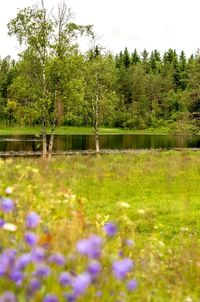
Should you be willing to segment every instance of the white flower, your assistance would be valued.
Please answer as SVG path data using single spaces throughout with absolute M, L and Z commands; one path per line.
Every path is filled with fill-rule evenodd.
M 2 228 L 7 231 L 14 232 L 17 230 L 17 226 L 11 223 L 5 223 Z
M 13 188 L 12 187 L 8 187 L 5 189 L 5 193 L 8 194 L 12 194 L 13 190 Z

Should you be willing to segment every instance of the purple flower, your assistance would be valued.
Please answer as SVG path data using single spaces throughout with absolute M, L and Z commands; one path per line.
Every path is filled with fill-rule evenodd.
M 102 291 L 98 290 L 96 293 L 96 297 L 101 297 L 102 295 Z
M 37 269 L 33 274 L 34 275 L 38 277 L 46 277 L 50 274 L 51 270 L 50 270 L 49 266 L 45 265 L 40 265 Z
M 10 279 L 16 283 L 17 285 L 21 285 L 22 281 L 23 281 L 24 277 L 23 273 L 19 270 L 16 269 L 16 270 L 11 271 L 10 275 Z
M 72 275 L 71 277 L 70 273 L 66 272 L 63 272 L 60 274 L 59 281 L 62 286 L 66 286 L 71 284 L 72 279 Z
M 36 247 L 32 250 L 31 254 L 33 261 L 38 262 L 36 263 L 41 262 L 43 261 L 45 257 L 45 253 L 46 253 L 44 249 L 40 247 Z
M 5 221 L 4 220 L 0 218 L 0 228 L 2 228 L 5 223 Z
M 63 295 L 65 299 L 65 301 L 70 302 L 75 302 L 76 301 L 76 297 L 74 293 L 69 293 L 71 294 L 67 293 L 63 293 L 65 294 Z
M 74 291 L 75 296 L 79 296 L 84 293 L 91 283 L 92 281 L 90 274 L 86 272 L 85 272 L 81 274 L 76 277 L 72 284 Z
M 113 266 L 112 264 L 112 269 L 114 274 L 117 279 L 124 279 L 126 277 L 127 273 L 131 271 L 133 267 L 133 262 L 132 260 L 128 258 L 123 258 L 125 259 L 119 260 L 114 261 Z
M 44 299 L 43 302 L 58 302 L 58 298 L 54 295 L 52 294 L 47 294 Z
M 117 232 L 117 225 L 115 223 L 111 222 L 107 222 L 104 226 L 104 230 L 107 235 L 111 237 L 113 237 Z
M 41 284 L 40 280 L 36 279 L 31 279 L 29 285 L 29 289 L 32 294 L 41 288 Z
M 28 214 L 26 218 L 26 226 L 29 228 L 36 228 L 38 226 L 40 222 L 40 217 L 34 212 L 32 212 Z
M 0 302 L 16 302 L 16 298 L 14 294 L 14 293 L 8 291 L 4 293 L 0 298 Z
M 17 260 L 15 268 L 18 270 L 21 270 L 25 268 L 32 260 L 32 258 L 30 254 L 28 253 L 24 253 L 26 254 L 21 255 Z
M 93 235 L 89 237 L 89 238 L 78 241 L 77 246 L 76 245 L 77 250 L 80 254 L 88 256 L 90 258 L 96 258 L 100 257 L 101 253 L 102 239 L 99 237 L 95 235 Z
M 60 266 L 63 266 L 65 264 L 66 260 L 64 256 L 60 253 L 56 253 L 54 254 L 49 257 L 49 261 L 50 263 L 54 263 Z
M 87 270 L 90 275 L 95 278 L 100 273 L 102 268 L 100 263 L 96 261 L 92 261 L 94 262 L 90 262 L 88 266 Z
M 134 241 L 131 239 L 126 239 L 125 242 L 127 245 L 131 247 L 132 246 L 134 246 Z
M 37 235 L 31 232 L 26 232 L 24 238 L 26 243 L 30 246 L 34 246 L 37 242 L 38 238 Z
M 0 276 L 3 276 L 7 271 L 7 270 L 13 266 L 14 266 L 15 258 L 16 254 L 16 250 L 12 249 L 6 249 L 0 256 Z
M 132 291 L 136 289 L 137 287 L 137 281 L 134 279 L 132 279 L 128 281 L 127 284 L 127 289 L 130 291 Z
M 0 202 L 1 210 L 6 213 L 12 211 L 14 208 L 14 202 L 9 198 L 1 198 Z

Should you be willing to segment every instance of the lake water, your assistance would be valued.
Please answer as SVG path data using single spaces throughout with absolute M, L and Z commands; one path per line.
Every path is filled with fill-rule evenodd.
M 149 135 L 141 134 L 137 135 L 129 134 L 119 134 L 117 135 L 100 135 L 100 148 L 103 149 L 161 149 L 186 148 L 200 148 L 200 136 L 195 136 L 191 137 L 180 135 L 175 136 L 169 135 Z M 0 152 L 6 152 L 13 151 L 17 152 L 24 151 L 41 151 L 42 148 L 41 139 L 32 135 L 2 135 L 0 138 Z M 94 135 L 56 135 L 54 143 L 54 151 L 66 151 L 91 150 L 95 150 Z

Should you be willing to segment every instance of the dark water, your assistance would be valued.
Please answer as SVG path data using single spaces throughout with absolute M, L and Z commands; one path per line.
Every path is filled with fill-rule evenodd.
M 141 134 L 137 135 L 127 134 L 120 135 L 100 135 L 100 148 L 103 149 L 161 149 L 184 148 L 200 148 L 200 136 L 196 136 L 190 137 L 186 136 L 154 135 L 147 135 Z M 0 152 L 16 151 L 41 151 L 42 147 L 41 141 L 39 138 L 32 135 L 5 135 L 0 137 Z M 54 151 L 83 150 L 95 150 L 94 135 L 56 135 L 54 143 Z

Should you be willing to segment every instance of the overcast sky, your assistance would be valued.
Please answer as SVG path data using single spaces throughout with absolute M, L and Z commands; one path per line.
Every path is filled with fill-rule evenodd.
M 145 48 L 149 51 L 156 49 L 160 50 L 162 53 L 169 48 L 176 49 L 179 53 L 183 48 L 188 56 L 196 51 L 200 46 L 200 0 L 105 0 L 68 0 L 67 2 L 75 14 L 75 21 L 80 24 L 93 24 L 96 33 L 100 36 L 99 43 L 107 49 L 115 53 L 119 52 L 127 46 L 131 53 L 136 47 L 140 52 Z M 18 9 L 35 4 L 38 0 L 0 0 L 0 56 L 3 57 L 7 55 L 15 56 L 21 50 L 13 37 L 8 37 L 7 32 L 7 24 L 9 20 L 15 17 Z M 56 7 L 60 0 L 46 0 L 46 6 L 50 8 L 54 6 Z

